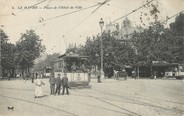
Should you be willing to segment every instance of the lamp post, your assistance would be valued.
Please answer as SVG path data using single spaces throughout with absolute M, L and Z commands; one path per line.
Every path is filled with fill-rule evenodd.
M 104 79 L 103 64 L 103 43 L 102 36 L 103 38 L 102 34 L 102 30 L 104 25 L 104 22 L 102 18 L 101 19 L 99 23 L 101 30 L 101 79 Z

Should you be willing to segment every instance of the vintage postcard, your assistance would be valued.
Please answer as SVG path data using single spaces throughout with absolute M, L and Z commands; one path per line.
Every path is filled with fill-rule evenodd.
M 184 116 L 184 6 L 183 8 L 184 0 L 86 0 L 0 0 L 0 116 Z

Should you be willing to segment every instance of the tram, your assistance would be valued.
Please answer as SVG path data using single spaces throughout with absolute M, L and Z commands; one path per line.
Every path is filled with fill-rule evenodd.
M 51 67 L 47 66 L 45 68 L 44 66 L 43 73 L 44 78 L 45 77 L 49 77 L 53 71 L 53 69 Z
M 177 79 L 184 79 L 184 64 L 174 63 L 169 64 L 167 65 L 168 67 L 166 71 L 165 72 L 165 76 L 168 77 L 175 77 Z
M 87 69 L 85 66 L 87 63 L 87 58 L 89 57 L 85 56 L 82 56 L 72 53 L 68 54 L 64 54 L 58 57 L 58 59 L 54 61 L 54 76 L 58 76 L 56 75 L 61 74 L 61 78 L 62 78 L 64 73 L 66 73 L 68 78 L 69 84 L 69 86 L 77 86 L 82 85 L 83 87 L 87 87 L 90 81 L 90 77 Z

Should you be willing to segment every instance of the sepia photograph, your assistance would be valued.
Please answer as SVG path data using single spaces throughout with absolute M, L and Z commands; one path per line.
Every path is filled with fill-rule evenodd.
M 184 0 L 0 0 L 0 116 L 184 116 L 184 5 Z

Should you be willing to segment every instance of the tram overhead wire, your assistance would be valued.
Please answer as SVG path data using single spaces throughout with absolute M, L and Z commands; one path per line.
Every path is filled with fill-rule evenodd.
M 133 10 L 133 11 L 125 15 L 114 20 L 113 22 L 115 22 L 123 18 L 124 18 L 133 13 L 144 7 L 154 1 L 155 0 L 150 0 L 152 1 L 149 1 L 145 4 L 144 4 L 138 8 Z
M 100 6 L 93 11 L 86 17 L 78 24 L 70 31 L 66 34 L 70 33 L 78 27 L 86 20 L 93 14 L 101 7 L 106 4 L 106 3 L 110 1 L 111 0 L 105 0 L 104 2 L 100 3 L 99 2 Z

